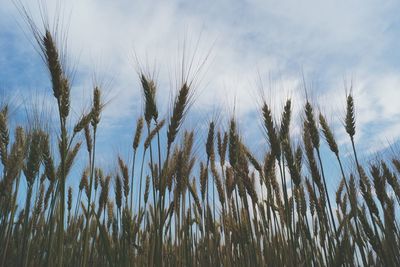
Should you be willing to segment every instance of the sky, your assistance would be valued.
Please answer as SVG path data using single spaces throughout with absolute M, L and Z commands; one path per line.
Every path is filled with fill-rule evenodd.
M 267 148 L 260 124 L 260 105 L 264 99 L 272 107 L 277 120 L 286 99 L 291 97 L 294 107 L 295 118 L 301 118 L 305 99 L 305 90 L 318 111 L 325 113 L 345 153 L 349 151 L 349 141 L 343 128 L 346 92 L 352 91 L 355 99 L 357 128 L 356 141 L 363 158 L 389 150 L 390 145 L 397 144 L 400 133 L 400 109 L 398 105 L 400 98 L 400 16 L 400 2 L 371 0 L 301 1 L 256 0 L 246 1 L 183 1 L 81 0 L 59 1 L 61 8 L 56 8 L 57 1 L 22 1 L 40 27 L 40 3 L 47 8 L 50 21 L 59 14 L 62 33 L 67 33 L 67 64 L 73 72 L 72 103 L 72 117 L 76 119 L 83 111 L 88 110 L 94 83 L 100 84 L 107 105 L 103 111 L 99 133 L 98 162 L 109 168 L 114 167 L 118 153 L 128 158 L 131 154 L 131 143 L 136 119 L 141 115 L 143 104 L 140 85 L 137 73 L 138 64 L 156 73 L 158 88 L 157 100 L 162 117 L 168 117 L 176 90 L 183 54 L 187 63 L 193 58 L 193 69 L 187 74 L 195 80 L 195 99 L 183 128 L 194 128 L 200 137 L 200 147 L 206 138 L 205 130 L 209 121 L 217 118 L 225 127 L 230 116 L 235 115 L 239 123 L 240 131 L 260 159 Z M 11 0 L 0 0 L 0 89 L 2 97 L 15 103 L 15 114 L 29 113 L 35 107 L 40 107 L 45 115 L 51 117 L 55 110 L 49 77 L 31 35 L 18 10 Z M 78 160 L 77 167 L 83 169 L 86 163 Z M 294 125 L 293 134 L 297 134 L 300 125 Z M 13 123 L 19 123 L 17 115 Z M 201 146 L 199 153 L 204 153 Z

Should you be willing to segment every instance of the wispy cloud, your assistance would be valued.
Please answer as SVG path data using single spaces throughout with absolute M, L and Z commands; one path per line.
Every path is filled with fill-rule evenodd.
M 143 62 L 156 60 L 161 94 L 170 98 L 169 86 L 175 77 L 174 73 L 184 40 L 191 49 L 195 49 L 197 40 L 201 34 L 198 56 L 206 56 L 212 46 L 212 55 L 207 66 L 207 72 L 199 87 L 199 93 L 194 108 L 196 113 L 212 110 L 219 105 L 232 110 L 235 103 L 239 119 L 256 113 L 258 95 L 257 81 L 260 73 L 266 88 L 275 88 L 265 96 L 274 96 L 274 106 L 280 106 L 286 96 L 293 96 L 295 102 L 303 93 L 301 73 L 305 73 L 306 81 L 313 85 L 311 89 L 322 109 L 332 112 L 335 124 L 339 124 L 344 111 L 344 95 L 343 76 L 353 80 L 360 137 L 367 136 L 368 143 L 374 144 L 372 150 L 381 148 L 381 143 L 385 138 L 396 139 L 400 134 L 393 121 L 400 115 L 396 102 L 399 97 L 399 77 L 400 65 L 395 59 L 399 53 L 395 49 L 400 37 L 398 30 L 399 20 L 397 14 L 400 9 L 396 1 L 295 1 L 104 1 L 85 0 L 81 1 L 65 1 L 62 5 L 69 20 L 69 50 L 71 57 L 78 58 L 76 86 L 84 91 L 74 91 L 81 98 L 90 96 L 90 86 L 94 71 L 100 76 L 106 75 L 107 95 L 112 100 L 102 116 L 108 126 L 121 131 L 132 126 L 121 126 L 134 121 L 133 117 L 141 111 L 140 91 L 133 58 L 134 51 Z M 17 11 L 10 2 L 3 0 L 0 8 L 1 36 L 0 44 L 2 48 L 12 46 L 11 55 L 4 51 L 0 57 L 1 79 L 12 74 L 6 67 L 14 65 L 12 72 L 17 73 L 19 69 L 36 68 L 38 57 L 27 54 L 29 42 L 15 26 L 19 18 Z M 26 4 L 37 17 L 36 0 Z M 25 71 L 21 80 L 29 87 L 29 74 Z M 168 106 L 165 96 L 160 98 L 165 110 Z M 376 121 L 373 136 L 368 132 Z M 299 111 L 302 103 L 293 103 Z M 47 0 L 51 13 L 53 3 Z M 24 65 L 28 62 L 35 62 L 35 65 Z

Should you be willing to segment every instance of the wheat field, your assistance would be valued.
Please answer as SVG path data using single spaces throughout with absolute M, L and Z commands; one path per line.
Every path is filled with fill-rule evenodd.
M 282 114 L 272 114 L 272 110 L 265 100 L 259 111 L 265 136 L 264 145 L 268 152 L 261 158 L 256 158 L 238 131 L 239 123 L 233 115 L 225 127 L 218 121 L 210 121 L 206 141 L 201 147 L 202 153 L 195 153 L 194 144 L 203 141 L 192 131 L 181 127 L 193 100 L 193 86 L 189 80 L 182 81 L 168 117 L 160 117 L 156 80 L 144 72 L 139 73 L 140 89 L 143 96 L 144 109 L 141 117 L 137 118 L 136 129 L 131 141 L 132 159 L 117 158 L 118 165 L 115 172 L 107 173 L 96 162 L 96 139 L 105 105 L 100 86 L 94 86 L 90 111 L 74 122 L 70 120 L 71 86 L 54 35 L 46 26 L 43 31 L 31 27 L 49 73 L 53 97 L 58 109 L 57 131 L 53 133 L 37 125 L 22 125 L 9 129 L 9 107 L 6 103 L 1 106 L 0 117 L 0 211 L 0 266 L 400 266 L 400 230 L 396 212 L 400 203 L 400 157 L 376 160 L 368 164 L 361 164 L 357 155 L 355 103 L 352 94 L 347 95 L 343 122 L 352 150 L 351 155 L 344 157 L 324 114 L 319 113 L 307 98 L 302 112 L 301 131 L 300 142 L 294 142 L 291 135 L 292 119 L 292 103 L 301 99 L 287 99 Z M 322 149 L 329 149 L 336 161 L 332 163 L 340 168 L 340 177 L 333 177 L 325 168 Z M 70 172 L 80 150 L 83 158 L 88 164 L 77 178 Z M 79 187 L 67 187 L 67 180 L 80 180 Z M 330 179 L 341 179 L 336 188 L 328 188 Z M 26 181 L 28 189 L 20 189 L 22 180 Z M 53 136 L 58 142 L 51 143 Z

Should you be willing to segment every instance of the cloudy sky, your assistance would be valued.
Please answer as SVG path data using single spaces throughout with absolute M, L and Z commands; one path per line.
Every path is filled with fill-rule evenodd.
M 277 117 L 286 98 L 292 98 L 296 112 L 300 112 L 304 102 L 305 88 L 318 109 L 326 114 L 344 148 L 348 141 L 342 129 L 346 92 L 352 87 L 357 107 L 357 141 L 365 156 L 382 150 L 397 140 L 400 135 L 400 74 L 400 29 L 400 2 L 371 0 L 349 1 L 273 1 L 193 1 L 71 0 L 62 2 L 58 13 L 53 1 L 40 1 L 46 7 L 51 21 L 55 14 L 61 14 L 61 29 L 68 32 L 67 64 L 75 70 L 73 89 L 73 114 L 78 117 L 88 106 L 94 81 L 101 84 L 108 104 L 103 114 L 99 142 L 103 144 L 99 153 L 102 161 L 107 162 L 118 154 L 129 155 L 131 138 L 136 118 L 141 114 L 142 102 L 135 58 L 157 73 L 159 87 L 158 100 L 163 116 L 167 116 L 176 87 L 182 54 L 186 55 L 187 62 L 194 58 L 194 66 L 198 67 L 206 60 L 197 77 L 195 102 L 184 127 L 196 129 L 203 138 L 203 129 L 211 119 L 219 118 L 222 124 L 233 114 L 237 116 L 242 134 L 254 142 L 249 144 L 260 156 L 266 148 L 260 149 L 265 142 L 261 137 L 261 132 L 258 108 L 263 95 L 276 112 Z M 0 89 L 3 95 L 17 103 L 17 110 L 41 102 L 50 116 L 54 106 L 48 75 L 32 41 L 32 37 L 11 0 L 0 0 Z M 22 1 L 40 27 L 38 0 Z

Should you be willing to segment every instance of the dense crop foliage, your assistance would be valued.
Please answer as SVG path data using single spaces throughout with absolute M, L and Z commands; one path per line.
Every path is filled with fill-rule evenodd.
M 133 165 L 127 166 L 128 159 L 118 158 L 116 172 L 106 174 L 102 167 L 96 165 L 96 137 L 104 105 L 100 87 L 94 86 L 91 110 L 71 126 L 70 111 L 70 83 L 62 62 L 59 50 L 50 31 L 34 32 L 50 74 L 53 96 L 58 108 L 57 143 L 50 142 L 54 133 L 47 132 L 38 125 L 23 125 L 10 130 L 8 105 L 2 105 L 0 112 L 0 157 L 1 161 L 0 190 L 0 266 L 345 266 L 400 266 L 399 228 L 395 213 L 400 202 L 400 158 L 394 158 L 390 161 L 376 161 L 368 165 L 361 165 L 357 159 L 355 109 L 352 95 L 348 95 L 344 126 L 352 146 L 352 155 L 346 157 L 346 165 L 353 164 L 353 168 L 344 168 L 343 157 L 324 115 L 316 112 L 308 100 L 305 104 L 300 142 L 293 142 L 291 135 L 292 103 L 288 98 L 278 124 L 266 102 L 262 105 L 260 113 L 265 132 L 265 147 L 268 152 L 260 160 L 254 156 L 239 133 L 237 121 L 232 117 L 226 130 L 214 120 L 210 122 L 203 153 L 194 153 L 194 144 L 203 141 L 191 131 L 182 132 L 181 127 L 193 99 L 193 89 L 190 81 L 182 80 L 169 117 L 161 118 L 156 100 L 157 86 L 151 76 L 141 72 L 139 78 L 144 101 L 143 117 L 137 120 L 135 133 L 132 137 Z M 340 177 L 334 177 L 324 169 L 324 154 L 320 151 L 324 146 L 332 152 L 340 172 Z M 75 177 L 70 172 L 79 150 L 83 150 L 82 160 L 88 162 L 80 177 Z M 337 178 L 341 180 L 337 188 L 328 188 L 328 180 Z M 73 188 L 67 186 L 68 179 L 80 179 L 79 187 Z M 26 180 L 27 188 L 21 189 L 21 180 Z

